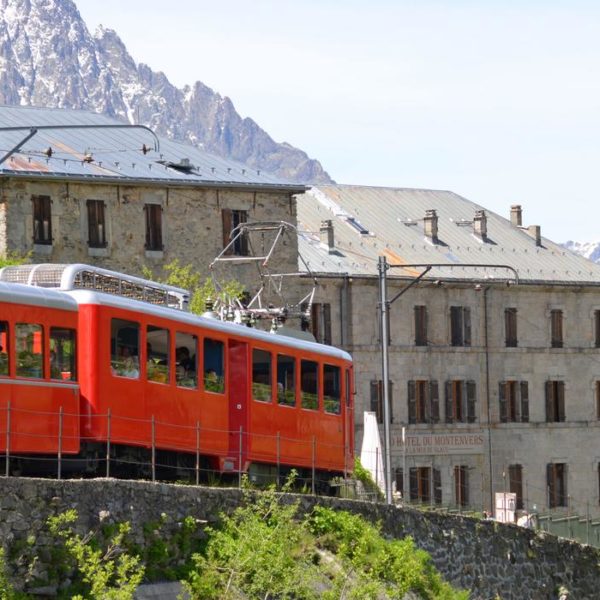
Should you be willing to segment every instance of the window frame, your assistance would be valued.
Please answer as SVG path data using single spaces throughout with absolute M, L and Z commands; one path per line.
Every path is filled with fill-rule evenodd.
M 454 484 L 455 502 L 458 507 L 465 507 L 469 506 L 469 467 L 466 465 L 454 465 Z
M 564 314 L 562 309 L 552 309 L 550 312 L 550 324 L 551 348 L 564 348 Z
M 248 223 L 249 211 L 244 209 L 239 209 L 223 208 L 221 213 L 222 215 L 222 228 L 224 256 L 250 256 L 248 235 L 244 234 L 240 235 L 230 247 L 232 240 L 231 233 L 235 228 L 244 223 Z
M 565 399 L 565 382 L 561 380 L 547 380 L 545 387 L 546 423 L 553 423 L 566 422 Z
M 428 345 L 428 333 L 427 328 L 428 322 L 427 305 L 414 305 L 414 316 L 415 338 L 414 340 L 415 346 L 422 347 Z
M 548 503 L 548 508 L 568 507 L 568 467 L 567 463 L 547 463 L 547 481 Z
M 157 251 L 159 252 L 164 250 L 163 229 L 163 208 L 161 203 L 147 203 L 144 205 L 145 221 L 145 243 L 144 247 L 146 251 Z
M 472 342 L 471 317 L 471 312 L 470 307 L 466 307 L 461 305 L 450 306 L 450 344 L 454 347 L 470 347 Z
M 253 347 L 251 356 L 252 364 L 252 370 L 251 393 L 253 400 L 265 404 L 273 402 L 273 392 L 274 388 L 273 383 L 274 374 L 273 363 L 273 351 L 258 347 Z M 267 354 L 269 357 L 268 363 L 269 367 L 268 378 L 268 393 L 258 395 L 262 395 L 265 397 L 259 397 L 256 393 L 259 389 L 263 389 L 266 393 L 266 388 L 260 388 L 254 386 L 266 386 L 265 382 L 259 382 L 255 381 L 255 366 L 257 363 L 255 360 L 255 353 L 259 353 L 258 352 Z
M 106 204 L 103 200 L 91 199 L 86 199 L 88 239 L 87 243 L 89 248 L 107 248 L 106 221 Z
M 33 220 L 33 243 L 36 245 L 53 245 L 52 224 L 52 201 L 50 196 L 46 195 L 31 195 L 32 202 Z
M 513 307 L 507 307 L 504 312 L 505 314 L 505 347 L 518 347 L 518 331 L 517 312 L 517 308 Z

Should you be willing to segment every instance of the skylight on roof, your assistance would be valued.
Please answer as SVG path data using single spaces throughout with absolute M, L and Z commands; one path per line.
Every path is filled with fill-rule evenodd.
M 367 235 L 369 234 L 369 230 L 362 225 L 355 217 L 348 216 L 347 218 L 346 216 L 346 222 L 362 235 Z

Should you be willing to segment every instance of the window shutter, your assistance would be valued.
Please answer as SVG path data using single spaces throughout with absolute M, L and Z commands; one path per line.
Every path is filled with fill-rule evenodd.
M 521 404 L 521 422 L 529 422 L 529 410 L 528 387 L 528 383 L 529 382 L 525 381 L 520 382 Z
M 500 418 L 500 422 L 504 423 L 508 422 L 507 406 L 506 397 L 506 387 L 507 383 L 503 381 L 499 383 L 499 404 Z
M 431 423 L 439 423 L 440 419 L 439 402 L 439 394 L 438 385 L 437 381 L 431 381 L 430 384 L 431 415 Z
M 331 330 L 331 307 L 330 303 L 322 303 L 323 317 L 323 344 L 331 345 L 332 341 Z
M 552 381 L 546 381 L 545 386 L 545 391 L 546 417 L 546 421 L 549 422 L 553 421 L 553 410 L 552 410 L 554 402 L 553 393 L 553 388 Z
M 554 464 L 547 464 L 547 482 L 548 504 L 548 508 L 554 508 L 556 505 L 555 491 L 554 470 Z
M 557 387 L 557 394 L 558 398 L 555 400 L 558 404 L 558 420 L 563 423 L 566 419 L 565 414 L 565 385 L 563 381 L 559 381 Z
M 408 406 L 409 424 L 416 424 L 416 384 L 414 380 L 410 380 L 412 381 L 408 381 Z
M 476 385 L 475 381 L 466 381 L 467 413 L 466 411 L 467 418 L 467 422 L 472 423 L 476 422 Z
M 370 410 L 376 413 L 376 418 L 378 423 L 383 423 L 383 416 L 382 405 L 380 395 L 381 388 L 380 381 L 375 380 L 370 382 Z
M 464 346 L 471 346 L 471 319 L 470 308 L 464 308 L 463 312 L 464 326 Z
M 409 473 L 409 479 L 410 499 L 411 501 L 418 500 L 418 475 L 417 468 L 410 468 Z
M 462 318 L 461 307 L 453 306 L 450 309 L 451 331 L 451 346 L 463 346 L 463 338 L 462 331 L 463 327 Z
M 230 234 L 231 234 L 233 218 L 232 220 L 232 209 L 222 209 L 222 226 L 223 244 L 223 248 L 227 247 L 231 240 Z M 233 246 L 225 252 L 225 255 L 233 255 Z
M 430 388 L 429 383 L 425 381 L 422 386 L 422 389 L 425 396 L 423 400 L 424 413 L 422 423 L 431 423 L 431 392 Z
M 453 422 L 453 414 L 452 391 L 452 381 L 445 381 L 445 420 L 448 424 Z
M 442 504 L 442 493 L 441 476 L 441 472 L 439 469 L 433 468 L 433 492 L 434 502 L 437 504 Z

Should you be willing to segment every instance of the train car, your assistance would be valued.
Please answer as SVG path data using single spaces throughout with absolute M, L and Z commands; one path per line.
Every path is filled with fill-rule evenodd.
M 185 477 L 201 457 L 203 471 L 248 472 L 254 479 L 270 478 L 291 467 L 305 471 L 322 472 L 327 477 L 353 469 L 353 417 L 352 362 L 348 353 L 322 344 L 269 333 L 238 324 L 194 315 L 173 306 L 185 304 L 185 291 L 83 265 L 65 267 L 45 265 L 38 274 L 38 282 L 63 288 L 58 294 L 77 316 L 77 357 L 80 392 L 78 457 L 88 470 L 100 467 L 108 450 L 115 474 L 148 476 L 150 464 L 157 465 L 162 476 Z M 32 442 L 31 452 L 38 450 Z
M 17 456 L 35 453 L 39 455 L 76 454 L 80 451 L 80 394 L 77 382 L 78 306 L 73 299 L 61 292 L 7 283 L 0 284 L 0 454 Z

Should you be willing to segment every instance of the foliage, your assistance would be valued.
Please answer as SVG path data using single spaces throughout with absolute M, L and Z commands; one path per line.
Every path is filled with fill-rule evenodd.
M 4 255 L 0 256 L 0 268 L 28 263 L 31 257 L 31 252 L 23 255 L 17 252 L 9 252 Z
M 360 459 L 356 456 L 354 469 L 352 477 L 362 483 L 365 491 L 371 494 L 374 494 L 379 501 L 384 501 L 384 496 L 381 490 L 372 477 L 370 472 L 361 464 Z
M 79 572 L 86 591 L 86 596 L 80 595 L 71 596 L 76 600 L 81 600 L 85 597 L 97 600 L 131 600 L 144 575 L 144 567 L 137 556 L 132 556 L 123 550 L 124 542 L 130 530 L 129 523 L 118 524 L 116 530 L 104 548 L 98 547 L 93 531 L 83 537 L 73 531 L 73 524 L 77 518 L 77 511 L 69 510 L 62 514 L 49 518 L 48 522 L 51 533 L 63 540 L 67 554 L 74 562 Z
M 4 549 L 0 547 L 0 598 L 3 600 L 18 600 L 26 598 L 26 596 L 16 591 L 9 581 L 6 572 L 6 567 L 4 557 Z
M 466 600 L 469 593 L 456 591 L 443 581 L 431 562 L 431 557 L 424 551 L 416 548 L 412 539 L 408 537 L 401 540 L 386 540 L 381 535 L 379 527 L 369 523 L 359 516 L 343 511 L 336 511 L 323 507 L 316 507 L 308 521 L 310 531 L 317 537 L 319 545 L 337 555 L 348 575 L 354 578 L 352 595 L 344 596 L 350 598 L 377 598 L 381 597 L 402 598 L 410 591 L 425 599 L 455 600 Z
M 223 515 L 221 529 L 206 528 L 209 538 L 204 553 L 194 555 L 195 569 L 184 583 L 185 588 L 193 599 L 231 599 L 243 597 L 249 599 L 295 598 L 299 600 L 320 598 L 313 583 L 321 577 L 315 562 L 316 546 L 305 525 L 294 519 L 298 509 L 298 503 L 283 504 L 273 486 L 262 494 L 252 495 L 245 480 L 244 503 L 231 516 Z M 284 493 L 288 492 L 293 482 L 291 477 L 283 488 Z
M 165 277 L 157 279 L 149 267 L 142 267 L 143 277 L 177 287 L 189 290 L 191 294 L 190 311 L 196 314 L 201 314 L 205 312 L 206 300 L 220 300 L 226 302 L 232 299 L 241 299 L 244 294 L 244 286 L 236 280 L 227 280 L 218 282 L 222 292 L 217 292 L 213 279 L 209 277 L 203 279 L 199 272 L 195 270 L 192 264 L 180 265 L 178 258 L 163 266 Z
M 183 583 L 190 596 L 195 599 L 295 599 L 354 600 L 388 598 L 402 598 L 410 591 L 422 598 L 434 600 L 466 600 L 468 593 L 455 591 L 441 579 L 426 552 L 416 549 L 411 538 L 388 541 L 381 536 L 379 529 L 358 516 L 325 508 L 316 508 L 310 516 L 302 520 L 298 518 L 298 502 L 282 501 L 293 485 L 294 475 L 287 481 L 281 496 L 272 487 L 262 494 L 252 495 L 246 484 L 243 504 L 230 516 L 222 515 L 222 526 L 218 529 L 209 528 L 205 551 L 194 555 L 195 569 Z

